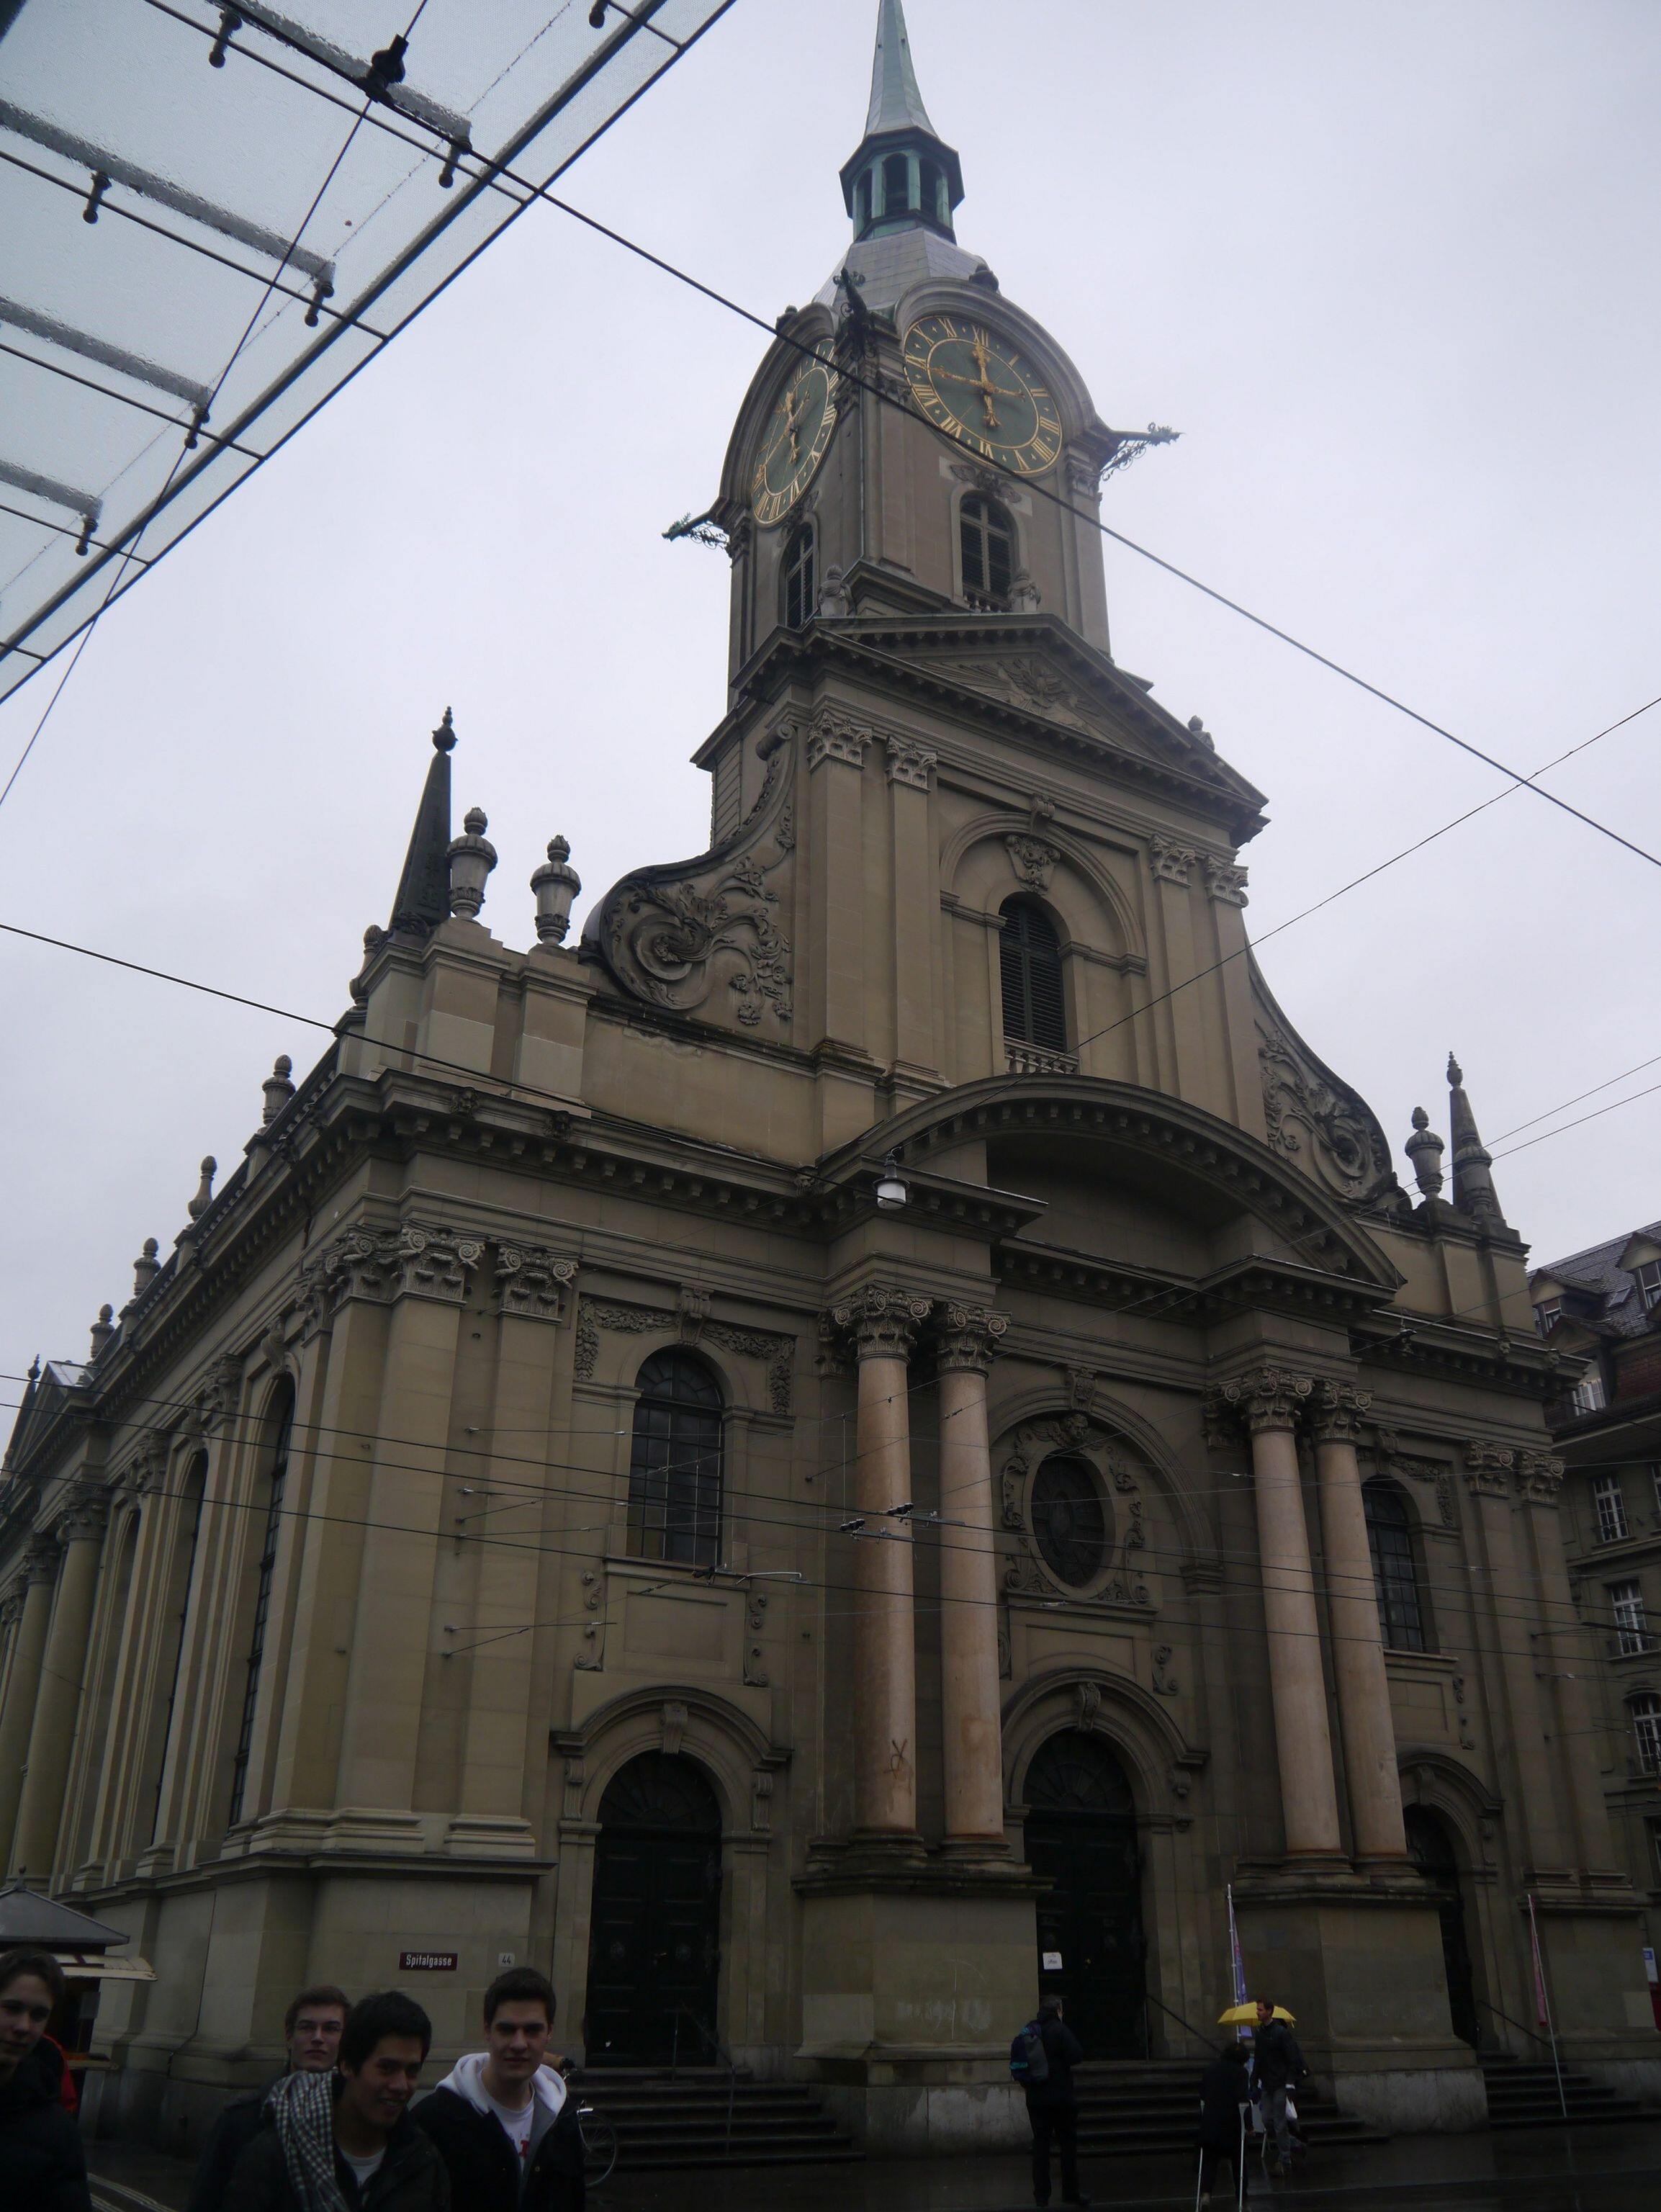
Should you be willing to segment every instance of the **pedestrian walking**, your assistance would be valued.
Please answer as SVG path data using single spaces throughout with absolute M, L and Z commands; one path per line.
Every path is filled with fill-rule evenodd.
M 283 2073 L 333 2073 L 350 2003 L 345 1993 L 336 1985 L 318 1984 L 299 1991 L 287 2008 L 283 2021 L 286 2062 Z M 240 2152 L 261 2129 L 270 2082 L 231 2100 L 216 2118 L 203 2144 L 186 2212 L 221 2212 L 226 2191 Z
M 1263 2112 L 1265 2132 L 1272 2137 L 1274 2159 L 1264 2158 L 1266 2172 L 1289 2172 L 1294 2144 L 1287 2108 L 1288 2094 L 1306 2074 L 1302 2053 L 1285 2020 L 1276 2019 L 1276 2006 L 1261 1997 L 1256 2001 L 1258 2019 L 1252 2070 L 1252 2087 Z
M 1037 2016 L 1017 2033 L 1011 2048 L 1011 2074 L 1023 2084 L 1033 2138 L 1033 2177 L 1034 2202 L 1039 2208 L 1048 2205 L 1051 2197 L 1051 2153 L 1052 2144 L 1059 2154 L 1063 2203 L 1087 2207 L 1091 2200 L 1080 2192 L 1076 2144 L 1076 2096 L 1071 2069 L 1086 2057 L 1080 2041 L 1064 2024 L 1063 1999 L 1052 1995 L 1042 1999 Z
M 546 2061 L 555 2008 L 555 1993 L 546 1976 L 523 1966 L 503 1972 L 485 1991 L 482 2008 L 486 2049 L 465 2055 L 415 2110 L 413 2119 L 437 2148 L 451 2178 L 452 2212 L 583 2212 L 585 2197 L 584 2149 L 575 2105 L 559 2071 Z
M 292 2072 L 278 2079 L 267 2095 L 263 2124 L 237 2159 L 224 2198 L 224 2212 L 450 2212 L 450 2184 L 443 2162 L 427 2136 L 415 2125 L 408 2107 L 432 2040 L 429 2017 L 414 2000 L 397 1990 L 366 1996 L 349 2013 L 340 2040 L 337 2073 Z
M 1200 2106 L 1198 2203 L 1202 2206 L 1209 2203 L 1219 2163 L 1228 2162 L 1232 2193 L 1240 2203 L 1245 2201 L 1246 2185 L 1244 2147 L 1245 2112 L 1249 2104 L 1248 2053 L 1237 2040 L 1227 2045 L 1203 2074 L 1200 2087 Z
M 57 1960 L 45 1952 L 20 1948 L 0 1957 L 0 2203 L 7 2212 L 92 2212 L 79 2126 L 62 2102 L 64 2055 L 45 2034 L 48 2021 L 65 1994 L 65 1978 Z

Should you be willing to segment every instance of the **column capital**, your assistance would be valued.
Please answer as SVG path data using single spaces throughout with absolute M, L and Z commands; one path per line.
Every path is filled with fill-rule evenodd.
M 489 1241 L 494 1255 L 499 1314 L 504 1318 L 518 1317 L 550 1322 L 558 1322 L 564 1313 L 566 1291 L 576 1279 L 579 1264 L 575 1257 L 560 1255 L 546 1248 L 518 1244 L 494 1238 Z
M 72 1494 L 54 1522 L 55 1532 L 63 1545 L 100 1539 L 108 1518 L 109 1499 L 105 1492 L 82 1486 Z
M 60 1547 L 53 1537 L 43 1534 L 31 1544 L 25 1554 L 23 1564 L 23 1580 L 26 1587 L 36 1584 L 50 1584 L 55 1582 L 61 1558 Z
M 835 1331 L 852 1339 L 860 1360 L 884 1357 L 908 1360 L 921 1329 L 931 1312 L 933 1301 L 919 1293 L 892 1286 L 868 1284 L 829 1308 L 829 1318 Z
M 1009 1326 L 1009 1318 L 989 1308 L 943 1302 L 937 1310 L 937 1365 L 943 1371 L 969 1371 L 985 1375 L 999 1352 Z
M 1465 1443 L 1464 1454 L 1467 1486 L 1474 1497 L 1509 1498 L 1518 1456 L 1512 1449 L 1500 1447 L 1479 1439 L 1470 1439 Z
M 1524 1450 L 1516 1455 L 1518 1480 L 1525 1500 L 1552 1507 L 1557 1506 L 1566 1466 L 1564 1460 L 1551 1454 Z
M 1218 1386 L 1213 1395 L 1215 1408 L 1232 1414 L 1253 1435 L 1270 1431 L 1294 1429 L 1298 1414 L 1312 1395 L 1313 1379 L 1279 1367 L 1264 1367 L 1230 1379 Z
M 21 1582 L 0 1598 L 0 1635 L 11 1628 L 21 1617 L 25 1601 L 25 1589 Z
M 1354 1386 L 1321 1377 L 1315 1383 L 1309 1408 L 1313 1435 L 1318 1442 L 1355 1443 L 1360 1424 L 1371 1409 L 1372 1395 Z

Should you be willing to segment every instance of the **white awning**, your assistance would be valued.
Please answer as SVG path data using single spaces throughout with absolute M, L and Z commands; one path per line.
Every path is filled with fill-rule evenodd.
M 138 1956 L 108 1957 L 58 1948 L 52 1954 L 70 1979 L 139 1982 L 151 1982 L 157 1978 L 155 1970 L 148 1961 Z

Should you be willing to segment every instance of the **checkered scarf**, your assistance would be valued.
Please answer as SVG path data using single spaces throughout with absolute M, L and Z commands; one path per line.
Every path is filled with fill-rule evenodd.
M 349 2212 L 336 2173 L 333 2109 L 336 2077 L 332 2071 L 325 2073 L 292 2072 L 277 2080 L 266 2098 L 266 2109 L 273 2119 L 288 2173 L 302 2212 Z

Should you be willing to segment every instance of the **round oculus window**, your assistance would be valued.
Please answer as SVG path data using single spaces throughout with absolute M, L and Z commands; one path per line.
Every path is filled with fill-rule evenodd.
M 1107 1527 L 1099 1481 L 1093 1469 L 1081 1458 L 1058 1454 L 1042 1462 L 1033 1480 L 1030 1510 L 1034 1533 L 1042 1559 L 1058 1579 L 1072 1588 L 1085 1588 L 1100 1574 L 1107 1560 Z

